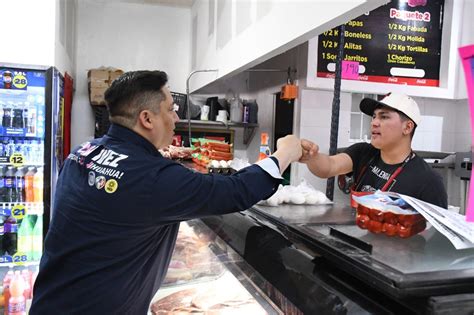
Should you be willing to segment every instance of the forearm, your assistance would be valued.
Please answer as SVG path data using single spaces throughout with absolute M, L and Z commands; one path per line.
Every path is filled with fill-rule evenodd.
M 331 157 L 327 155 L 322 153 L 318 153 L 318 154 L 306 162 L 308 169 L 315 175 L 321 178 L 328 178 L 336 175 L 338 174 L 331 174 L 333 173 L 332 168 L 332 164 L 330 158 Z
M 282 174 L 291 163 L 292 162 L 291 158 L 288 153 L 285 152 L 280 150 L 281 151 L 277 150 L 271 155 L 276 158 L 278 158 L 277 159 L 279 163 L 280 173 Z

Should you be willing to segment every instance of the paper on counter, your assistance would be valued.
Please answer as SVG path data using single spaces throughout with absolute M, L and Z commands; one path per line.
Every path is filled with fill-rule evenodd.
M 420 200 L 412 197 L 397 193 L 391 192 L 384 192 L 376 191 L 379 193 L 402 199 L 416 210 L 441 233 L 453 244 L 456 249 L 461 249 L 474 248 L 474 222 L 466 222 L 464 216 L 454 212 L 444 209 L 440 207 Z

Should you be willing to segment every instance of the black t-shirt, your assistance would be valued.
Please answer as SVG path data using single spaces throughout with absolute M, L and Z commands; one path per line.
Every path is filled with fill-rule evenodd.
M 421 158 L 415 154 L 404 166 L 402 170 L 385 191 L 392 191 L 413 197 L 442 207 L 447 209 L 447 194 L 441 176 L 437 173 Z M 355 191 L 374 191 L 382 188 L 397 168 L 403 165 L 403 163 L 392 165 L 384 163 L 380 156 L 380 150 L 374 148 L 371 144 L 363 143 L 357 143 L 344 150 L 351 157 L 353 164 L 353 175 L 356 182 Z

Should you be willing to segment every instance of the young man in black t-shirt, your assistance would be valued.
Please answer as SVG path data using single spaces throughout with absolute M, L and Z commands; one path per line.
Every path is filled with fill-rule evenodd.
M 434 171 L 425 161 L 412 152 L 411 143 L 415 130 L 422 118 L 417 104 L 411 97 L 401 94 L 390 93 L 380 101 L 368 98 L 363 99 L 360 104 L 360 110 L 366 114 L 372 116 L 371 129 L 371 143 L 360 143 L 352 145 L 342 153 L 330 156 L 318 152 L 319 146 L 307 140 L 302 140 L 304 152 L 301 162 L 306 163 L 310 171 L 317 176 L 325 178 L 353 172 L 355 183 L 352 189 L 357 192 L 365 192 L 378 190 L 399 192 L 447 209 L 447 194 L 441 176 Z

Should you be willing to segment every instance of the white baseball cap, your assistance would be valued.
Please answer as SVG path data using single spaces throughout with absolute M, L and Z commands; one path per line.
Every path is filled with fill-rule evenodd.
M 421 121 L 421 116 L 419 108 L 416 102 L 411 97 L 404 94 L 389 93 L 380 101 L 370 98 L 365 98 L 361 101 L 360 106 L 360 110 L 367 115 L 372 116 L 376 108 L 380 106 L 386 106 L 394 109 L 401 112 L 407 116 L 418 126 Z

